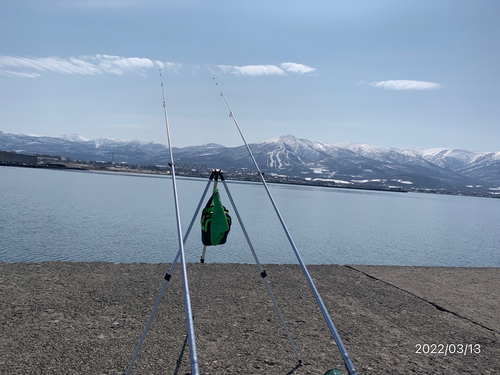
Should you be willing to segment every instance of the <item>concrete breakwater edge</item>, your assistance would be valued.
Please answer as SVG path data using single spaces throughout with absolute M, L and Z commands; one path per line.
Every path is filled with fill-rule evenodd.
M 500 268 L 474 268 L 312 265 L 308 268 L 357 369 L 360 374 L 498 374 L 500 364 Z M 72 262 L 0 263 L 0 374 L 124 374 L 163 284 L 169 264 L 117 264 L 101 262 L 76 263 Z M 257 267 L 246 264 L 207 264 L 188 264 L 200 369 L 202 374 L 323 374 L 334 366 L 346 373 L 341 357 L 299 265 L 265 265 L 269 281 L 303 361 L 299 366 Z M 180 267 L 176 268 L 133 369 L 132 374 L 184 374 L 189 372 L 189 348 L 182 353 L 186 330 Z

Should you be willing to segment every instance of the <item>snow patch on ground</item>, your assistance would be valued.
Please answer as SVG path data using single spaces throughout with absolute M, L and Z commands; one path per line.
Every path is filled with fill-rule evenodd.
M 354 184 L 351 182 L 342 180 L 330 179 L 315 178 L 311 180 L 313 181 L 317 181 L 332 182 L 342 184 Z
M 366 179 L 364 180 L 352 180 L 353 183 L 362 183 L 379 182 L 387 182 L 387 179 Z M 408 181 L 399 180 L 395 179 L 390 180 L 405 184 L 413 184 L 412 182 Z
M 400 182 L 398 183 L 405 184 L 413 184 L 413 182 L 409 181 L 402 180 L 398 179 L 393 179 L 390 181 Z

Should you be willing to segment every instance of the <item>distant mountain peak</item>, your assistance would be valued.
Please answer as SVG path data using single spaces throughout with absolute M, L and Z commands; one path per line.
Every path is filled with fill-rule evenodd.
M 266 140 L 262 142 L 259 142 L 259 144 L 271 144 L 286 145 L 295 150 L 299 148 L 309 148 L 313 149 L 322 150 L 326 147 L 332 146 L 324 143 L 302 139 L 290 134 L 286 134 Z
M 88 142 L 89 140 L 81 135 L 74 133 L 69 133 L 61 136 L 61 138 L 69 141 L 76 142 Z
M 285 134 L 287 135 L 282 135 L 265 140 L 261 143 L 295 143 L 300 141 L 300 139 L 290 134 Z

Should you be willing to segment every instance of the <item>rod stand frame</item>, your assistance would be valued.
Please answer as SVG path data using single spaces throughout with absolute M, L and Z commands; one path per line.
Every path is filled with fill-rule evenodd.
M 186 243 L 196 218 L 197 217 L 210 185 L 214 181 L 214 192 L 216 188 L 218 180 L 220 179 L 230 200 L 233 209 L 239 222 L 256 263 L 270 295 L 276 310 L 284 327 L 293 350 L 300 366 L 302 360 L 284 319 L 267 279 L 267 273 L 263 268 L 257 256 L 231 194 L 224 178 L 222 169 L 212 169 L 211 174 L 208 181 L 183 240 L 182 245 Z M 152 321 L 169 282 L 171 278 L 176 265 L 181 255 L 181 246 L 174 260 L 171 265 L 171 267 L 165 276 L 165 280 L 150 316 L 135 351 L 125 375 L 129 375 Z M 206 246 L 204 246 L 202 255 L 200 259 L 201 264 L 205 263 L 205 256 Z M 192 321 L 193 316 L 190 317 Z

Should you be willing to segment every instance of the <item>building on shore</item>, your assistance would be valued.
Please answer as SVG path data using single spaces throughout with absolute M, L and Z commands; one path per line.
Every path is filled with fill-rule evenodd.
M 65 160 L 63 157 L 55 155 L 43 154 L 33 154 L 37 157 L 39 165 L 40 164 L 44 164 L 57 163 Z
M 13 152 L 5 151 L 0 151 L 0 164 L 21 165 L 38 165 L 38 158 L 37 156 L 21 154 Z

